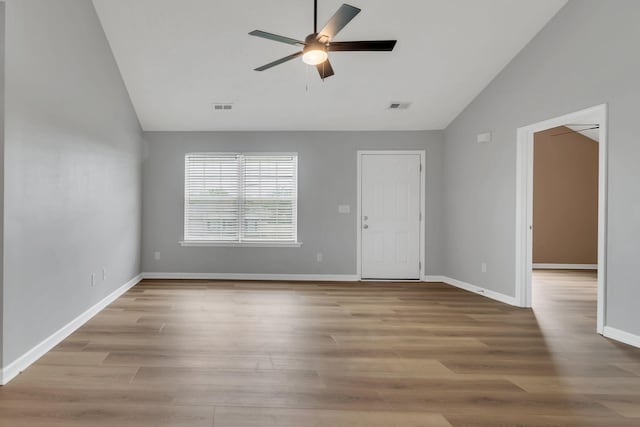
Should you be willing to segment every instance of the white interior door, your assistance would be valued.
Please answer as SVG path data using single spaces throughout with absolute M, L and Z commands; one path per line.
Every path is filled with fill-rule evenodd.
M 420 279 L 420 200 L 421 186 L 420 155 L 411 153 L 399 154 L 362 154 L 361 161 L 361 275 L 362 279 Z

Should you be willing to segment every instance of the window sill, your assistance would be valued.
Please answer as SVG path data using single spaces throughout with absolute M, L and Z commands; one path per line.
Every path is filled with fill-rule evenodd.
M 179 241 L 180 245 L 184 247 L 264 247 L 275 248 L 273 247 L 290 248 L 301 247 L 303 242 L 244 242 L 240 243 L 236 242 L 220 242 L 198 241 Z

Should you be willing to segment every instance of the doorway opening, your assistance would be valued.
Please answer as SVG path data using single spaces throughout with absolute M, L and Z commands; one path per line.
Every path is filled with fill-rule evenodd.
M 602 335 L 605 323 L 606 195 L 606 147 L 607 109 L 605 104 L 540 122 L 518 129 L 518 150 L 516 241 L 516 298 L 522 307 L 531 307 L 535 303 L 546 304 L 568 298 L 585 301 L 585 308 L 595 299 L 596 313 L 596 331 Z M 565 291 L 551 287 L 552 282 L 565 287 Z

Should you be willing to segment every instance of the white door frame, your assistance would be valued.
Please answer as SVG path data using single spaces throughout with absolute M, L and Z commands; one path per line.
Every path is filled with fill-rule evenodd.
M 358 280 L 362 280 L 362 202 L 361 198 L 362 192 L 362 159 L 364 155 L 397 155 L 401 154 L 420 155 L 420 198 L 419 205 L 421 210 L 421 214 L 419 226 L 420 234 L 420 243 L 419 254 L 420 258 L 419 281 L 424 278 L 426 269 L 425 250 L 425 246 L 426 190 L 426 150 L 359 150 L 357 153 L 357 276 Z
M 533 215 L 533 159 L 534 133 L 571 123 L 579 123 L 587 118 L 591 122 L 598 123 L 600 127 L 599 154 L 598 203 L 598 262 L 597 295 L 597 333 L 603 334 L 605 322 L 606 274 L 606 239 L 607 187 L 607 128 L 608 112 L 606 103 L 593 107 L 519 128 L 517 132 L 517 161 L 516 206 L 516 300 L 521 307 L 531 307 L 532 299 L 532 269 L 533 235 L 532 231 Z

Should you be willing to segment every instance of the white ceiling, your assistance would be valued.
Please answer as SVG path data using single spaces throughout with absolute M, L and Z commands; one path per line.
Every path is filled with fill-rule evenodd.
M 296 47 L 249 36 L 248 32 L 258 29 L 300 39 L 311 33 L 313 1 L 309 0 L 226 0 L 93 0 L 143 127 L 146 131 L 263 130 L 419 130 L 445 128 L 530 40 L 567 1 L 557 0 L 348 0 L 363 11 L 335 38 L 339 40 L 398 39 L 394 52 L 333 52 L 331 58 L 336 75 L 322 82 L 316 71 L 298 59 L 263 72 L 254 72 L 253 68 L 295 52 Z M 319 26 L 323 25 L 343 1 L 339 0 L 319 0 Z M 213 112 L 211 103 L 234 102 L 233 111 Z M 387 110 L 390 101 L 412 102 L 409 110 Z

